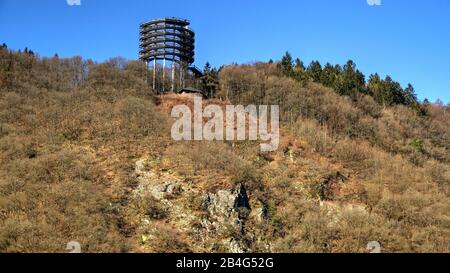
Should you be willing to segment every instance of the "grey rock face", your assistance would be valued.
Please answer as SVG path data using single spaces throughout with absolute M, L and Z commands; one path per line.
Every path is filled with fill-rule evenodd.
M 239 184 L 234 190 L 221 190 L 214 194 L 208 194 L 205 199 L 203 205 L 204 209 L 209 212 L 210 221 L 204 221 L 203 225 L 206 229 L 211 230 L 220 231 L 227 230 L 235 235 L 237 238 L 232 238 L 226 242 L 231 252 L 238 253 L 246 252 L 247 247 L 238 239 L 241 238 L 245 235 L 244 226 L 245 219 L 249 216 L 251 209 L 249 202 L 249 198 L 243 185 Z
M 210 212 L 211 215 L 224 218 L 236 217 L 240 219 L 246 218 L 249 214 L 251 210 L 249 202 L 249 199 L 244 186 L 241 184 L 239 184 L 234 191 L 225 190 L 221 190 L 214 194 L 208 194 L 203 204 L 204 209 Z
M 256 239 L 249 228 L 245 227 L 246 221 L 253 219 L 264 219 L 267 213 L 265 206 L 260 202 L 251 202 L 244 184 L 239 184 L 232 189 L 219 190 L 215 193 L 206 194 L 200 190 L 186 183 L 183 179 L 169 173 L 163 173 L 152 170 L 148 165 L 148 160 L 142 159 L 136 162 L 135 172 L 139 184 L 133 193 L 137 196 L 142 196 L 150 194 L 167 213 L 167 220 L 181 230 L 189 232 L 199 243 L 207 245 L 212 251 L 216 246 L 218 251 L 226 251 L 234 253 L 244 253 L 250 251 L 251 246 Z M 203 201 L 202 206 L 204 211 L 200 213 L 194 213 L 190 203 L 190 196 L 202 197 Z M 144 218 L 142 226 L 147 230 L 152 221 Z M 196 210 L 199 206 L 195 204 Z
M 173 195 L 178 194 L 182 192 L 182 187 L 179 183 L 175 182 L 168 182 L 154 186 L 151 190 L 151 192 L 152 196 L 158 200 L 164 199 L 167 195 Z

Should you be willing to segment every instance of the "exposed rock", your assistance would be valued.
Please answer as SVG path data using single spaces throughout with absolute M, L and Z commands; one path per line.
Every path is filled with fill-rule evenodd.
M 249 198 L 247 194 L 246 190 L 243 184 L 239 184 L 236 190 L 236 196 L 234 204 L 234 209 L 238 212 L 239 218 L 247 218 L 251 211 L 251 208 L 249 202 Z
M 244 244 L 240 241 L 233 238 L 226 243 L 228 246 L 230 253 L 243 253 L 247 252 L 247 247 L 243 245 Z
M 203 206 L 210 214 L 219 218 L 229 218 L 237 216 L 237 218 L 241 219 L 246 218 L 249 214 L 251 210 L 248 197 L 245 188 L 242 184 L 239 184 L 236 189 L 232 191 L 228 190 L 221 190 L 214 194 L 209 194 L 205 199 Z
M 162 172 L 156 171 L 148 167 L 148 160 L 143 159 L 136 161 L 135 172 L 139 183 L 135 190 L 135 195 L 142 196 L 149 194 L 158 201 L 159 205 L 164 208 L 167 213 L 167 220 L 177 228 L 182 231 L 190 232 L 194 238 L 203 244 L 210 245 L 212 250 L 222 251 L 223 246 L 228 251 L 234 253 L 243 253 L 248 252 L 253 242 L 252 235 L 246 231 L 245 224 L 248 217 L 256 217 L 259 221 L 263 221 L 267 215 L 267 209 L 262 202 L 254 200 L 250 201 L 246 189 L 243 184 L 238 184 L 234 189 L 220 190 L 215 193 L 205 194 L 203 198 L 202 207 L 205 213 L 192 213 L 190 204 L 185 201 L 189 201 L 189 195 L 202 196 L 202 192 L 192 187 L 180 178 L 167 172 Z M 151 220 L 145 219 L 141 222 L 141 228 L 145 231 L 141 240 L 145 244 L 151 242 L 148 231 L 151 227 Z M 252 206 L 256 207 L 255 208 L 252 215 Z M 217 238 L 222 238 L 223 240 L 217 241 Z
M 182 184 L 178 181 L 166 181 L 171 178 L 165 177 L 161 177 L 157 175 L 151 170 L 146 170 L 146 165 L 148 161 L 145 159 L 139 159 L 135 164 L 135 172 L 137 176 L 139 183 L 138 187 L 136 188 L 136 192 L 141 195 L 142 195 L 148 192 L 156 199 L 159 200 L 165 199 L 173 195 L 177 195 L 184 191 Z
M 234 190 L 221 190 L 214 194 L 208 194 L 204 200 L 203 207 L 209 214 L 209 219 L 203 219 L 202 224 L 204 228 L 210 232 L 227 233 L 231 233 L 231 238 L 223 242 L 228 247 L 230 252 L 237 253 L 244 253 L 248 248 L 244 242 L 238 238 L 243 238 L 245 234 L 244 226 L 245 220 L 249 215 L 251 211 L 249 200 L 245 187 L 240 183 Z
M 169 196 L 178 194 L 182 192 L 183 191 L 182 187 L 179 183 L 175 182 L 167 182 L 157 185 L 155 185 L 151 190 L 151 192 L 152 196 L 158 200 L 160 200 L 168 197 Z

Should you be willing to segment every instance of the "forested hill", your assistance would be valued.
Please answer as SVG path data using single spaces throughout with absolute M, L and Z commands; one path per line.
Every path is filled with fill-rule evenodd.
M 364 94 L 369 95 L 378 103 L 383 106 L 404 105 L 409 106 L 423 114 L 427 111 L 421 107 L 416 95 L 414 88 L 411 84 L 404 88 L 397 82 L 393 80 L 390 76 L 386 76 L 385 79 L 381 79 L 378 73 L 369 76 L 367 81 L 365 75 L 356 68 L 356 64 L 351 60 L 342 66 L 338 64 L 334 65 L 327 63 L 323 66 L 317 61 L 312 61 L 306 69 L 300 58 L 293 59 L 288 51 L 281 60 L 280 67 L 285 75 L 301 81 L 313 81 L 334 89 L 338 94 L 352 97 L 355 101 L 358 94 Z
M 42 58 L 28 49 L 18 52 L 3 46 L 0 50 L 0 252 L 63 252 L 70 241 L 79 241 L 84 252 L 367 252 L 367 242 L 379 241 L 383 252 L 449 252 L 450 228 L 450 117 L 448 104 L 418 101 L 412 86 L 403 87 L 390 78 L 381 79 L 376 75 L 367 77 L 357 70 L 352 61 L 342 66 L 313 62 L 307 67 L 287 54 L 281 60 L 243 65 L 226 65 L 217 70 L 206 65 L 205 74 L 197 84 L 212 94 L 203 104 L 276 104 L 280 106 L 281 136 L 279 150 L 261 154 L 258 143 L 250 141 L 236 142 L 175 142 L 170 136 L 170 110 L 172 105 L 192 103 L 192 96 L 171 94 L 154 96 L 146 82 L 146 67 L 142 62 L 115 58 L 103 63 L 75 58 Z

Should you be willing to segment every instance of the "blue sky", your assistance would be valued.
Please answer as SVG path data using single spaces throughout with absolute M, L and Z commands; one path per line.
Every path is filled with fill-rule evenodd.
M 315 59 L 321 62 L 344 63 L 349 59 L 353 60 L 366 75 L 377 72 L 383 76 L 389 74 L 404 86 L 409 82 L 414 85 L 420 99 L 428 98 L 433 101 L 438 98 L 450 103 L 450 0 L 381 0 L 381 6 L 369 6 L 366 0 L 281 0 L 277 1 L 261 0 L 172 0 L 168 1 L 142 0 L 81 0 L 81 6 L 69 6 L 65 0 L 0 0 L 0 43 L 4 42 L 13 49 L 28 47 L 44 56 L 51 56 L 56 53 L 63 57 L 78 55 L 100 61 L 116 56 L 122 56 L 129 59 L 136 59 L 138 54 L 138 25 L 145 20 L 168 16 L 175 16 L 190 19 L 197 36 L 196 47 L 196 65 L 202 67 L 207 60 L 215 66 L 234 62 L 245 63 L 260 60 L 279 59 L 287 50 L 307 63 Z

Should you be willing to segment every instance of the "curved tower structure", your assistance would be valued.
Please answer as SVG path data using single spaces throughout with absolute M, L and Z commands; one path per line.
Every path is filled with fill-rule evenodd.
M 194 62 L 195 34 L 189 27 L 190 23 L 188 20 L 171 17 L 170 18 L 156 19 L 140 24 L 140 59 L 146 62 L 148 68 L 152 64 L 153 80 L 153 89 L 158 92 L 164 92 L 168 90 L 169 83 L 171 91 L 175 91 L 175 86 L 179 84 L 179 88 L 184 88 L 184 80 L 187 68 Z M 171 75 L 169 82 L 166 76 L 169 72 Z

